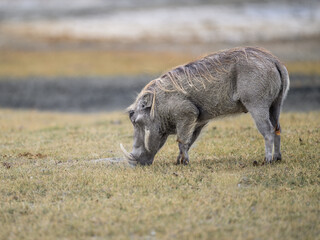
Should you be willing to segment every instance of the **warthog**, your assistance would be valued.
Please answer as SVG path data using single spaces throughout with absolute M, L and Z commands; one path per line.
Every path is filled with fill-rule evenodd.
M 250 113 L 265 141 L 265 161 L 269 163 L 281 159 L 280 144 L 280 128 L 279 119 L 281 107 L 289 89 L 289 77 L 285 66 L 274 56 L 264 49 L 252 47 L 245 47 L 220 51 L 184 65 L 179 66 L 147 84 L 140 93 L 134 103 L 127 109 L 134 128 L 134 141 L 131 153 L 127 152 L 124 147 L 119 144 L 126 158 L 132 164 L 152 164 L 156 154 L 166 141 L 167 137 L 172 134 L 176 134 L 180 152 L 177 158 L 177 164 L 188 164 L 189 160 L 188 151 L 199 135 L 204 126 L 212 119 L 216 117 L 240 113 Z

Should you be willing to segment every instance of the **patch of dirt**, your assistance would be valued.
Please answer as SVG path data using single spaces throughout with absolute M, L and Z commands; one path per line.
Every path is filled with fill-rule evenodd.
M 19 152 L 18 157 L 21 157 L 31 159 L 42 159 L 47 157 L 48 156 L 40 153 L 33 154 L 29 152 L 23 152 L 25 153 L 20 153 Z
M 12 167 L 12 163 L 4 162 L 2 164 L 6 169 L 10 169 Z

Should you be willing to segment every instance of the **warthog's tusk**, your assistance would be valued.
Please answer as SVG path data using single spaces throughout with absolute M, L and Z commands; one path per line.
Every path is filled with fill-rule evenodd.
M 146 127 L 145 129 L 145 133 L 144 138 L 145 147 L 148 152 L 150 152 L 149 145 L 150 131 L 150 129 L 149 131 Z
M 131 154 L 126 150 L 122 144 L 123 143 L 120 143 L 120 147 L 126 159 L 127 159 L 130 164 L 136 164 L 137 162 L 132 155 L 133 154 Z

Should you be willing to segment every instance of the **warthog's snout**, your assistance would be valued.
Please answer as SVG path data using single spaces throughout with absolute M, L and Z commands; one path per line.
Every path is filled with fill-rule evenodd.
M 142 165 L 150 165 L 152 164 L 154 159 L 154 155 L 142 147 L 138 148 L 133 148 L 132 152 L 130 153 L 126 150 L 122 144 L 120 144 L 120 147 L 129 164 L 134 166 L 138 163 Z
M 130 165 L 135 165 L 137 164 L 137 160 L 133 157 L 133 155 L 126 150 L 122 144 L 123 143 L 120 143 L 120 147 L 125 157 Z

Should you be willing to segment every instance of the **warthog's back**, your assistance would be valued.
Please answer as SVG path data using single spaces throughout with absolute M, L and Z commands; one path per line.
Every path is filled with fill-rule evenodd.
M 282 65 L 278 59 L 270 53 L 263 49 L 250 47 L 236 48 L 215 53 L 202 58 L 188 64 L 179 66 L 155 80 L 156 85 L 158 89 L 169 93 L 174 92 L 183 95 L 190 100 L 200 108 L 205 118 L 211 118 L 216 116 L 229 114 L 246 111 L 243 102 L 254 101 L 258 102 L 263 101 L 273 101 L 277 96 L 281 88 L 281 75 L 279 72 L 278 65 Z

